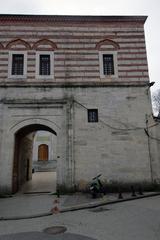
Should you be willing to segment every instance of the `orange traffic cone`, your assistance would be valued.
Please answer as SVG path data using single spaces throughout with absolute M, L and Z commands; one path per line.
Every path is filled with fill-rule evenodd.
M 57 199 L 56 198 L 53 202 L 54 205 L 52 209 L 51 210 L 52 213 L 55 214 L 56 214 L 60 212 L 59 205 L 59 200 Z

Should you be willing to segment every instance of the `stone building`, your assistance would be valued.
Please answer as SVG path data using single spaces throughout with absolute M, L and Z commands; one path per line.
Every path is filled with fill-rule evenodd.
M 37 131 L 47 131 L 55 135 L 57 140 L 56 149 L 57 171 L 57 187 L 71 189 L 75 187 L 83 190 L 95 175 L 101 173 L 107 184 L 151 183 L 159 178 L 159 172 L 154 180 L 153 172 L 158 170 L 153 168 L 148 148 L 148 139 L 144 130 L 152 111 L 148 86 L 149 81 L 148 72 L 144 31 L 145 16 L 59 16 L 25 15 L 0 15 L 0 192 L 16 192 L 25 181 L 31 178 L 33 143 L 34 136 Z

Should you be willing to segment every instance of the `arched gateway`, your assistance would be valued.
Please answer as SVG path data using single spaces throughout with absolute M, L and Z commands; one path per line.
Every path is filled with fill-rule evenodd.
M 14 155 L 13 172 L 12 187 L 12 191 L 13 193 L 17 192 L 22 185 L 27 181 L 32 179 L 32 167 L 33 149 L 34 137 L 36 132 L 40 130 L 48 131 L 49 132 L 53 134 L 57 135 L 57 133 L 49 127 L 39 124 L 31 124 L 24 127 L 23 127 L 15 133 L 15 138 Z
M 1 159 L 3 159 L 3 162 L 1 162 L 0 177 L 0 191 L 3 192 L 13 193 L 17 192 L 20 188 L 26 181 L 31 179 L 32 175 L 32 158 L 33 142 L 34 136 L 37 131 L 46 131 L 51 133 L 55 135 L 57 140 L 56 149 L 57 157 L 56 155 L 57 165 L 56 171 L 57 175 L 57 185 L 59 188 L 63 186 L 71 187 L 71 173 L 67 169 L 69 168 L 70 164 L 69 148 L 70 140 L 68 140 L 67 128 L 68 122 L 68 117 L 66 109 L 68 108 L 68 102 L 51 103 L 46 104 L 42 100 L 40 104 L 35 102 L 30 106 L 30 102 L 21 103 L 13 101 L 6 100 L 3 102 L 5 111 L 8 113 L 6 117 L 4 113 L 4 117 L 3 134 L 1 146 Z M 2 171 L 4 168 L 6 172 Z

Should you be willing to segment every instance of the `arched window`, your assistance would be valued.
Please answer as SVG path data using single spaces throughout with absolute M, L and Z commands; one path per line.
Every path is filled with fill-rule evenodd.
M 46 144 L 41 144 L 40 146 L 39 144 L 38 151 L 38 161 L 48 161 L 48 145 Z
M 25 41 L 21 39 L 16 39 L 11 41 L 6 45 L 6 49 L 10 50 L 9 51 L 9 65 L 8 77 L 11 78 L 26 78 L 27 76 L 27 50 L 30 50 L 31 48 L 30 44 Z
M 118 77 L 117 60 L 117 52 L 119 48 L 119 45 L 115 42 L 112 40 L 108 39 L 104 39 L 96 44 L 96 48 L 99 52 L 100 71 L 100 77 L 103 78 L 116 78 Z
M 53 79 L 54 77 L 54 50 L 58 48 L 57 47 L 55 43 L 48 39 L 42 39 L 34 43 L 32 49 L 36 50 L 36 78 L 39 79 Z

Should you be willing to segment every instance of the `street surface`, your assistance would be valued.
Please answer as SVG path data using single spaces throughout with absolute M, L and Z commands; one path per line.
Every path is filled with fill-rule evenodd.
M 65 233 L 63 238 L 53 235 L 53 240 L 62 239 L 71 240 L 69 239 L 78 240 L 84 238 L 73 237 L 72 234 L 76 234 L 85 236 L 92 239 L 103 240 L 160 240 L 160 196 L 156 196 L 127 202 L 119 203 L 105 206 L 94 209 L 89 209 L 72 212 L 60 213 L 52 216 L 32 219 L 8 221 L 0 221 L 0 239 L 19 240 L 15 235 L 10 235 L 9 234 L 10 238 L 2 237 L 1 234 L 7 234 L 20 233 L 27 232 L 32 235 L 33 234 L 28 232 L 42 232 L 45 228 L 53 226 L 64 226 L 67 228 L 67 232 Z M 40 237 L 34 239 L 43 239 L 44 232 Z M 52 238 L 50 236 L 47 238 L 44 237 L 44 240 L 48 240 Z M 21 238 L 23 240 L 28 239 L 22 237 L 23 235 L 22 233 Z M 32 239 L 31 235 L 29 239 Z M 65 236 L 66 234 L 71 234 Z

